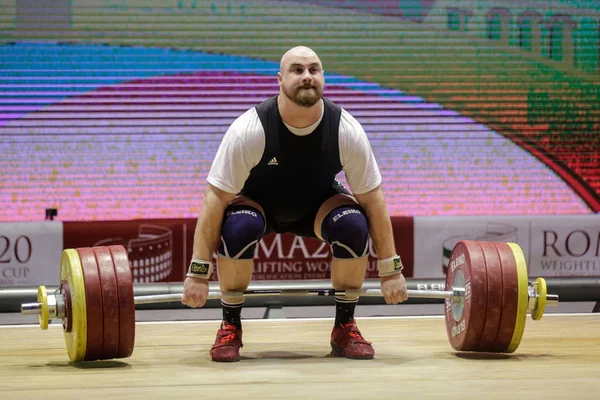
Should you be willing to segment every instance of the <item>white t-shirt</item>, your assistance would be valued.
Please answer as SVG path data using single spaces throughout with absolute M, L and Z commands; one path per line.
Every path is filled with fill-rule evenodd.
M 250 174 L 252 168 L 258 164 L 262 158 L 265 148 L 265 133 L 256 109 L 253 107 L 236 119 L 231 125 L 224 136 L 213 161 L 207 180 L 212 185 L 226 192 L 233 193 L 240 192 Z M 360 194 L 368 192 L 380 185 L 382 178 L 368 139 L 360 123 L 346 111 L 342 109 L 339 131 L 339 143 L 340 161 L 352 194 Z M 292 133 L 300 135 L 310 134 L 319 124 L 320 120 L 308 128 L 298 129 L 288 127 Z

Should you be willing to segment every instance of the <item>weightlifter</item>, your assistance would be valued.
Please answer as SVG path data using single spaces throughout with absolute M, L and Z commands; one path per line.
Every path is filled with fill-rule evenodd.
M 182 302 L 191 307 L 203 307 L 208 295 L 208 280 L 213 269 L 212 254 L 217 247 L 217 266 L 222 299 L 223 320 L 210 354 L 214 361 L 238 361 L 242 342 L 241 310 L 244 303 L 242 292 L 248 288 L 251 278 L 255 247 L 263 236 L 271 232 L 284 233 L 316 238 L 330 244 L 333 252 L 331 276 L 332 286 L 337 290 L 359 289 L 363 284 L 368 258 L 368 237 L 372 238 L 377 253 L 381 287 L 386 303 L 395 304 L 407 300 L 406 283 L 402 273 L 402 264 L 395 250 L 391 223 L 381 187 L 381 176 L 367 137 L 361 125 L 345 110 L 322 96 L 325 81 L 322 62 L 312 49 L 301 46 L 292 48 L 282 56 L 277 77 L 280 89 L 279 94 L 248 110 L 234 121 L 223 138 L 208 175 L 206 192 L 195 230 L 192 260 L 184 285 Z M 353 317 L 358 298 L 335 298 L 335 320 L 330 342 L 333 355 L 359 359 L 372 359 L 375 352 L 370 342 L 363 338 Z M 341 171 L 345 173 L 351 192 L 345 189 L 334 177 Z

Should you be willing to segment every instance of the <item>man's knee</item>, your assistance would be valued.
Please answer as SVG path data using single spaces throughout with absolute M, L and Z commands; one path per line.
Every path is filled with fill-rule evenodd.
M 256 208 L 246 205 L 236 205 L 228 207 L 225 213 L 222 225 L 221 236 L 218 252 L 221 256 L 238 259 L 251 259 L 253 258 L 256 245 L 261 239 L 264 233 L 265 227 L 265 221 L 262 215 Z
M 333 256 L 337 258 L 359 258 L 368 254 L 368 240 L 369 236 L 368 227 L 368 222 L 366 216 L 360 207 L 355 205 L 345 205 L 337 208 L 331 211 L 326 217 L 323 222 L 321 231 L 324 240 L 332 245 L 333 252 Z

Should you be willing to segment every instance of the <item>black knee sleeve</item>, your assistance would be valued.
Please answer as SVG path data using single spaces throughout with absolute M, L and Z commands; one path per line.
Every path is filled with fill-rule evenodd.
M 321 234 L 324 240 L 332 245 L 334 258 L 359 258 L 368 254 L 368 239 L 369 235 L 367 218 L 363 211 L 359 206 L 351 205 L 346 205 L 335 209 L 329 213 L 322 223 Z
M 265 221 L 261 213 L 256 209 L 250 206 L 244 205 L 229 206 L 226 210 L 222 225 L 221 236 L 218 253 L 225 257 L 239 259 L 253 259 L 256 245 L 261 239 L 264 233 L 265 227 Z

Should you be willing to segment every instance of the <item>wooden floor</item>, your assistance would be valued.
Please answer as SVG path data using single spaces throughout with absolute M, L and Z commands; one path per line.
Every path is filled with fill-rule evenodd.
M 129 399 L 295 399 L 469 399 L 600 399 L 600 315 L 546 315 L 540 322 L 529 320 L 519 349 L 512 355 L 457 353 L 448 344 L 442 317 L 359 319 L 359 326 L 366 338 L 373 342 L 377 353 L 375 359 L 362 361 L 328 357 L 331 320 L 270 320 L 244 321 L 244 344 L 242 362 L 227 364 L 211 362 L 208 355 L 219 322 L 183 323 L 137 323 L 135 354 L 129 359 L 73 365 L 68 363 L 61 327 L 53 326 L 47 332 L 35 327 L 0 327 L 0 399 Z

